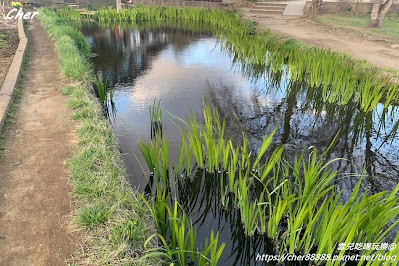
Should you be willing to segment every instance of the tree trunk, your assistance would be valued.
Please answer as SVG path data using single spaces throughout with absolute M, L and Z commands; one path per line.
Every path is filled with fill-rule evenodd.
M 323 0 L 312 0 L 312 4 L 311 8 L 314 15 L 318 14 L 321 10 L 323 4 Z
M 379 20 L 377 21 L 377 25 L 375 26 L 380 27 L 382 22 L 385 18 L 387 14 L 393 3 L 393 0 L 387 0 L 386 2 L 380 11 Z
M 381 0 L 375 0 L 372 7 L 371 14 L 370 18 L 369 27 L 374 28 L 372 27 L 376 27 L 379 15 L 379 13 L 381 6 Z
M 375 0 L 372 7 L 370 20 L 369 25 L 370 28 L 377 28 L 381 27 L 382 22 L 386 16 L 389 10 L 393 3 L 393 0 Z
M 116 8 L 118 12 L 121 10 L 121 0 L 116 0 Z

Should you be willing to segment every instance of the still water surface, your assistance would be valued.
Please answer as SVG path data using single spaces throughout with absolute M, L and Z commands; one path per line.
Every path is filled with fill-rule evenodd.
M 201 117 L 203 99 L 213 104 L 226 119 L 227 134 L 238 141 L 242 130 L 247 133 L 250 147 L 256 153 L 264 135 L 278 126 L 274 146 L 286 144 L 286 155 L 290 157 L 308 147 L 315 146 L 320 151 L 325 150 L 336 135 L 337 139 L 328 158 L 346 158 L 333 165 L 341 172 L 336 181 L 338 190 L 342 191 L 344 199 L 348 197 L 359 179 L 357 175 L 365 171 L 367 177 L 363 181 L 363 189 L 368 188 L 371 193 L 393 188 L 399 182 L 399 139 L 396 133 L 399 123 L 398 107 L 390 107 L 385 110 L 381 104 L 371 113 L 366 114 L 360 111 L 357 103 L 351 102 L 344 106 L 323 103 L 317 90 L 310 88 L 305 84 L 290 83 L 284 76 L 272 77 L 266 73 L 260 77 L 252 77 L 245 74 L 227 51 L 223 50 L 218 40 L 205 30 L 192 31 L 183 26 L 163 27 L 110 26 L 102 27 L 91 23 L 83 26 L 83 31 L 92 48 L 92 53 L 98 54 L 92 60 L 95 73 L 115 86 L 114 96 L 115 108 L 110 118 L 124 157 L 131 184 L 143 190 L 149 182 L 133 154 L 137 155 L 145 166 L 137 144 L 139 139 L 150 139 L 150 129 L 149 108 L 156 99 L 161 99 L 164 120 L 171 146 L 171 159 L 176 158 L 180 135 L 170 114 L 183 118 L 190 114 L 189 110 Z M 220 261 L 222 265 L 254 265 L 256 253 L 273 253 L 265 238 L 256 235 L 248 240 L 241 230 L 239 214 L 235 211 L 223 211 L 219 203 L 218 185 L 204 181 L 204 177 L 200 174 L 181 185 L 177 195 L 191 216 L 198 229 L 199 241 L 204 241 L 212 229 L 220 232 L 220 240 L 227 244 Z

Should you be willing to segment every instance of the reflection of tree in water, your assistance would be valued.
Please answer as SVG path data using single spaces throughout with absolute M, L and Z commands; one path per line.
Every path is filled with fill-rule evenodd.
M 177 53 L 183 50 L 193 42 L 199 39 L 202 35 L 207 33 L 190 31 L 189 29 L 177 27 L 164 26 L 153 28 L 148 24 L 146 28 L 142 28 L 123 26 L 106 26 L 99 31 L 100 25 L 96 24 L 83 24 L 82 31 L 92 46 L 92 52 L 100 56 L 92 58 L 95 73 L 114 84 L 122 83 L 125 84 L 130 84 L 134 82 L 138 76 L 142 75 L 145 71 L 151 67 L 151 63 L 162 50 L 168 45 L 174 45 L 173 50 Z
M 326 149 L 336 135 L 338 137 L 326 159 L 345 158 L 334 163 L 333 167 L 339 169 L 341 174 L 347 174 L 352 173 L 361 174 L 364 167 L 367 177 L 363 181 L 363 187 L 369 187 L 370 192 L 374 193 L 391 188 L 399 182 L 399 163 L 397 151 L 399 150 L 399 140 L 396 133 L 399 123 L 398 108 L 393 106 L 383 110 L 382 105 L 377 107 L 373 112 L 365 113 L 361 110 L 360 103 L 352 101 L 345 105 L 340 106 L 334 103 L 323 103 L 320 88 L 310 88 L 305 84 L 297 82 L 288 82 L 286 90 L 279 95 L 272 96 L 271 90 L 280 90 L 282 83 L 271 82 L 266 85 L 265 91 L 252 90 L 251 97 L 240 97 L 240 91 L 230 86 L 209 84 L 208 98 L 217 108 L 221 115 L 226 117 L 226 132 L 234 138 L 240 139 L 236 133 L 238 129 L 243 129 L 248 135 L 249 144 L 255 154 L 261 142 L 264 134 L 270 132 L 277 125 L 278 129 L 275 139 L 274 145 L 291 144 L 286 146 L 286 155 L 292 158 L 295 153 L 300 153 L 304 147 L 314 146 L 321 150 Z M 353 176 L 343 175 L 337 182 L 342 190 L 344 198 L 349 196 L 355 184 L 359 180 L 359 176 Z

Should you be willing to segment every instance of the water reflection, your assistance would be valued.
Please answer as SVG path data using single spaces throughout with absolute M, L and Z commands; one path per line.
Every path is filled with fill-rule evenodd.
M 251 238 L 245 237 L 243 226 L 236 226 L 241 224 L 241 220 L 239 210 L 234 208 L 228 210 L 223 208 L 220 201 L 221 196 L 220 187 L 220 178 L 199 169 L 191 178 L 178 180 L 177 188 L 177 197 L 184 208 L 186 213 L 189 213 L 195 226 L 199 229 L 197 236 L 197 241 L 203 243 L 211 230 L 219 231 L 220 235 L 219 237 L 220 241 L 226 244 L 223 254 L 220 265 L 254 265 L 256 253 L 265 254 L 276 254 L 270 239 L 263 235 L 256 233 Z
M 399 140 L 397 134 L 399 123 L 398 108 L 394 106 L 384 109 L 382 105 L 377 105 L 373 112 L 364 113 L 359 103 L 353 100 L 343 106 L 322 102 L 322 90 L 300 82 L 291 82 L 285 78 L 285 73 L 268 71 L 265 66 L 259 67 L 244 64 L 222 49 L 222 44 L 207 31 L 197 25 L 191 30 L 177 23 L 171 25 L 158 25 L 136 26 L 101 26 L 94 24 L 83 25 L 83 31 L 92 46 L 92 52 L 99 55 L 93 58 L 94 71 L 115 85 L 114 97 L 116 118 L 113 122 L 114 130 L 122 149 L 130 178 L 131 184 L 143 190 L 148 182 L 133 154 L 138 155 L 144 165 L 137 143 L 139 139 L 149 139 L 152 125 L 148 110 L 155 98 L 162 99 L 162 109 L 182 118 L 189 114 L 189 108 L 196 114 L 202 113 L 202 97 L 216 106 L 220 114 L 226 118 L 226 133 L 238 142 L 241 135 L 236 133 L 242 131 L 247 133 L 250 147 L 256 153 L 264 135 L 278 126 L 274 146 L 286 144 L 286 157 L 290 157 L 305 147 L 314 146 L 321 150 L 326 149 L 334 137 L 338 137 L 327 158 L 346 158 L 335 163 L 341 174 L 337 181 L 337 189 L 342 191 L 344 199 L 349 196 L 359 177 L 348 173 L 361 174 L 364 168 L 368 178 L 363 180 L 363 186 L 373 193 L 394 187 L 399 182 Z M 257 235 L 251 238 L 245 238 L 240 223 L 238 210 L 225 211 L 220 204 L 219 178 L 205 178 L 205 173 L 199 172 L 194 176 L 179 183 L 178 197 L 187 212 L 191 213 L 193 221 L 198 228 L 199 241 L 204 241 L 210 230 L 220 231 L 220 239 L 227 244 L 220 265 L 253 265 L 256 253 L 272 254 L 271 246 L 263 236 Z M 164 113 L 164 125 L 167 129 L 171 147 L 170 155 L 172 161 L 177 157 L 180 135 L 171 118 Z
M 364 113 L 359 103 L 352 101 L 343 106 L 321 102 L 317 89 L 312 89 L 303 84 L 294 83 L 288 84 L 283 96 L 278 100 L 270 101 L 270 94 L 263 91 L 256 91 L 247 101 L 233 95 L 235 90 L 227 89 L 211 88 L 213 97 L 212 101 L 223 115 L 230 116 L 231 112 L 238 115 L 231 120 L 237 120 L 226 124 L 233 125 L 232 131 L 236 130 L 236 123 L 241 123 L 240 127 L 247 131 L 253 150 L 257 150 L 265 133 L 279 124 L 278 135 L 274 145 L 287 144 L 286 154 L 291 157 L 296 153 L 300 153 L 303 147 L 315 146 L 320 149 L 326 149 L 337 134 L 337 139 L 327 159 L 340 158 L 346 158 L 335 163 L 341 174 L 348 173 L 361 174 L 364 168 L 368 177 L 364 182 L 363 187 L 368 187 L 371 193 L 389 189 L 396 185 L 399 181 L 398 166 L 399 166 L 398 153 L 399 149 L 397 131 L 399 123 L 398 108 L 393 106 L 384 109 L 382 104 L 378 105 L 374 111 L 369 113 Z M 356 176 L 338 180 L 340 190 L 342 189 L 344 198 L 349 197 L 351 190 L 358 180 Z

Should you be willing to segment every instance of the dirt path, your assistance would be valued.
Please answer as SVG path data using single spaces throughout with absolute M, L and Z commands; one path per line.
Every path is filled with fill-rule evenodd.
M 392 41 L 386 41 L 373 36 L 366 36 L 359 33 L 353 32 L 335 27 L 331 27 L 311 20 L 306 18 L 282 16 L 268 16 L 260 18 L 255 17 L 253 14 L 249 13 L 249 9 L 245 9 L 244 13 L 244 17 L 253 20 L 258 21 L 260 26 L 271 29 L 271 30 L 282 34 L 290 38 L 294 38 L 302 42 L 309 44 L 343 52 L 348 52 L 357 59 L 364 59 L 381 68 L 387 68 L 399 71 L 399 44 Z
M 60 95 L 58 90 L 67 84 L 58 73 L 57 58 L 53 43 L 38 21 L 29 22 L 28 29 L 28 35 L 32 49 L 30 61 L 24 80 L 24 89 L 16 121 L 8 130 L 8 135 L 5 142 L 5 155 L 0 160 L 0 265 L 4 266 L 13 265 L 49 265 L 53 266 L 66 265 L 65 261 L 76 249 L 70 233 L 67 228 L 68 216 L 71 210 L 70 187 L 67 182 L 67 172 L 64 164 L 67 159 L 71 157 L 74 138 L 74 123 L 70 121 L 71 111 L 67 109 L 65 102 L 66 98 Z

